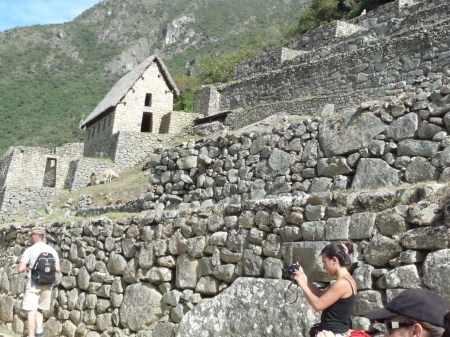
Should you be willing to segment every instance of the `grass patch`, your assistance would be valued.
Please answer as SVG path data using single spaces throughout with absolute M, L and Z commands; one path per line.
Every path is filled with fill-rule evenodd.
M 114 178 L 110 183 L 91 186 L 72 192 L 65 190 L 63 190 L 61 195 L 53 202 L 55 209 L 67 209 L 61 213 L 65 213 L 68 209 L 64 207 L 69 199 L 72 199 L 71 206 L 75 205 L 80 196 L 87 195 L 93 196 L 91 207 L 100 206 L 106 206 L 109 200 L 121 200 L 125 203 L 126 201 L 138 198 L 147 191 L 147 186 L 150 175 L 149 171 L 142 171 L 142 164 L 130 169 L 119 174 L 119 178 Z

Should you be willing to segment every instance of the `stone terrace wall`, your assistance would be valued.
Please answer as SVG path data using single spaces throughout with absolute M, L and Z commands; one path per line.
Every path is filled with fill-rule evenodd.
M 416 4 L 412 1 L 396 1 L 380 7 L 364 16 L 355 18 L 347 22 L 336 21 L 328 25 L 323 26 L 304 34 L 300 37 L 270 52 L 241 64 L 236 67 L 235 79 L 237 80 L 255 77 L 258 74 L 268 72 L 294 64 L 299 64 L 319 59 L 334 54 L 342 54 L 353 50 L 364 48 L 374 43 L 377 36 L 389 36 L 395 34 L 404 33 L 422 27 L 424 23 L 435 23 L 448 18 L 448 3 L 444 0 L 431 0 L 427 1 L 421 1 Z
M 237 277 L 281 279 L 281 267 L 299 260 L 313 280 L 325 282 L 330 281 L 321 268 L 320 251 L 328 242 L 350 240 L 355 244 L 353 271 L 359 291 L 352 321 L 354 328 L 372 331 L 369 321 L 361 316 L 365 311 L 382 306 L 382 300 L 391 298 L 403 289 L 425 286 L 450 299 L 450 290 L 447 280 L 446 264 L 450 257 L 448 217 L 438 205 L 440 187 L 436 185 L 423 185 L 416 188 L 370 193 L 341 192 L 299 193 L 274 199 L 250 200 L 196 209 L 195 202 L 186 210 L 144 213 L 115 221 L 106 218 L 47 224 L 47 240 L 59 253 L 62 259 L 62 272 L 53 291 L 52 309 L 45 313 L 46 321 L 45 326 L 46 336 L 82 336 L 191 337 L 189 325 L 200 319 L 191 314 L 186 322 L 183 317 L 199 303 L 214 301 L 214 297 L 233 284 Z M 24 275 L 14 274 L 15 261 L 28 244 L 29 232 L 34 224 L 17 224 L 0 229 L 2 244 L 0 251 L 0 296 L 1 302 L 0 321 L 3 326 L 22 334 L 25 326 L 25 315 L 20 309 L 21 297 L 26 281 Z M 260 292 L 257 297 L 247 293 L 255 311 L 272 304 L 260 299 Z M 203 325 L 203 329 L 211 334 L 231 327 L 230 321 L 225 320 L 222 326 Z M 262 336 L 272 336 L 270 329 L 263 329 L 270 321 L 257 324 Z M 297 324 L 312 324 L 318 317 L 309 315 L 308 319 Z M 237 307 L 234 312 L 237 317 L 244 315 Z M 288 330 L 279 337 L 293 336 Z M 177 327 L 181 322 L 183 329 L 177 332 Z M 274 288 L 262 287 L 269 292 Z
M 334 95 L 353 92 L 356 96 L 358 91 L 370 88 L 384 88 L 393 83 L 404 81 L 406 86 L 411 86 L 419 76 L 434 73 L 438 74 L 448 70 L 450 63 L 450 55 L 446 47 L 449 43 L 448 27 L 442 26 L 425 33 L 418 32 L 390 39 L 380 40 L 374 45 L 361 50 L 348 53 L 345 58 L 341 56 L 331 57 L 320 61 L 294 66 L 275 72 L 262 75 L 248 81 L 239 81 L 217 87 L 221 95 L 220 104 L 220 110 L 233 109 L 269 104 L 281 101 L 289 101 L 303 97 L 321 95 Z
M 298 56 L 281 61 L 283 47 L 242 65 L 242 70 L 237 70 L 238 81 L 219 85 L 213 89 L 203 88 L 198 93 L 198 97 L 202 97 L 212 92 L 217 92 L 209 99 L 216 102 L 212 106 L 216 111 L 253 107 L 301 99 L 305 97 L 321 95 L 336 95 L 353 92 L 357 96 L 360 90 L 382 88 L 389 83 L 398 83 L 404 80 L 409 86 L 419 74 L 440 73 L 448 69 L 449 59 L 446 47 L 449 43 L 447 21 L 450 6 L 446 1 L 427 1 L 410 7 L 401 19 L 394 19 L 388 11 L 379 13 L 377 18 L 366 17 L 358 19 L 360 24 L 367 22 L 368 30 L 361 30 L 348 36 L 344 36 L 335 43 L 330 43 L 329 38 L 335 36 L 336 27 L 332 25 L 319 28 L 314 34 L 306 35 L 290 44 L 290 48 L 307 48 L 309 52 L 302 52 Z M 423 22 L 435 24 L 424 29 Z M 375 90 L 372 99 L 379 98 Z M 328 41 L 327 45 L 316 41 Z M 198 112 L 211 113 L 203 110 Z M 256 68 L 248 64 L 254 64 Z

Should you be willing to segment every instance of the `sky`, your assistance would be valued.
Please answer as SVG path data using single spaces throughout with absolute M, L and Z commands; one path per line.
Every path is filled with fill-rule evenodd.
M 100 0 L 0 0 L 0 32 L 12 28 L 40 24 L 40 25 L 61 23 L 71 21 L 85 10 L 100 2 Z

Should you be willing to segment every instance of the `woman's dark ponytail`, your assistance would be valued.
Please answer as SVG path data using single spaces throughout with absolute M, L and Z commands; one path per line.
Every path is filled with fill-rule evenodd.
M 341 266 L 348 266 L 351 262 L 350 255 L 354 252 L 353 243 L 349 242 L 342 242 L 340 243 L 332 243 L 324 247 L 324 248 L 321 253 L 321 255 L 325 255 L 327 258 L 331 259 L 335 256 L 337 258 Z

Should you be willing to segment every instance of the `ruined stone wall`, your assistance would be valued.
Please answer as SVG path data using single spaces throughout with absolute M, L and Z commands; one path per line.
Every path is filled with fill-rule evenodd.
M 68 181 L 72 181 L 73 177 L 69 175 L 69 169 L 72 162 L 78 159 L 83 157 L 84 147 L 84 143 L 69 143 L 57 148 L 53 152 L 53 154 L 56 159 L 57 163 L 56 168 L 56 178 L 55 187 L 60 189 L 64 188 L 68 188 Z
M 51 154 L 49 149 L 33 147 L 15 147 L 13 152 L 8 170 L 6 182 L 5 181 L 6 186 L 18 186 L 43 187 L 45 169 L 47 160 L 47 155 Z
M 220 96 L 215 87 L 209 86 L 205 86 L 199 90 L 195 93 L 194 108 L 194 112 L 202 114 L 206 116 L 215 113 L 219 111 L 219 106 Z
M 8 175 L 8 171 L 13 157 L 14 151 L 14 147 L 10 147 L 6 153 L 0 158 L 0 187 L 1 187 L 5 186 L 7 179 Z
M 52 205 L 55 199 L 61 192 L 49 187 L 34 187 L 12 186 L 6 186 L 1 189 L 0 196 L 0 217 L 10 219 L 18 215 L 27 215 L 29 211 L 36 210 Z M 41 209 L 41 214 L 45 214 Z
M 155 135 L 150 133 L 120 132 L 118 132 L 115 147 L 114 160 L 115 166 L 118 172 L 131 168 L 144 161 L 155 149 L 171 139 L 172 139 L 173 135 Z
M 188 113 L 180 111 L 173 111 L 167 115 L 167 124 L 164 130 L 163 134 L 180 135 L 187 130 L 188 127 L 192 125 L 195 119 L 200 117 L 200 114 L 194 113 Z

